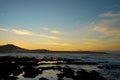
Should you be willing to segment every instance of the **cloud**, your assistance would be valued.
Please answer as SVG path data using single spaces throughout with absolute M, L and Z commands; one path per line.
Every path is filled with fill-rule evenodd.
M 101 14 L 99 16 L 101 16 L 101 17 L 108 17 L 108 18 L 105 18 L 105 19 L 103 18 L 101 20 L 95 23 L 95 24 L 93 25 L 94 27 L 93 30 L 98 32 L 101 32 L 101 33 L 108 32 L 109 33 L 109 32 L 116 33 L 116 32 L 118 33 L 118 32 L 120 32 L 120 18 L 119 17 L 120 17 L 120 12 L 114 13 L 113 12 L 103 13 L 103 14 Z M 110 17 L 110 18 L 109 18 Z
M 41 28 L 45 31 L 47 31 L 54 34 L 60 34 L 63 33 L 57 30 L 52 30 L 46 27 Z
M 118 19 L 119 18 L 115 18 L 113 19 L 107 19 L 101 20 L 100 24 L 98 25 L 101 25 L 102 27 L 102 25 L 107 27 L 120 28 L 119 26 L 120 24 L 120 18 Z
M 95 26 L 93 29 L 94 31 L 100 33 L 99 37 L 100 36 L 101 36 L 105 38 L 106 37 L 112 37 L 110 38 L 116 37 L 120 37 L 120 29 L 118 28 L 109 27 L 105 26 L 107 27 Z
M 94 24 L 93 25 L 93 32 L 94 30 L 93 35 L 99 33 L 98 37 L 105 38 L 106 39 L 110 39 L 119 38 L 120 40 L 120 18 L 117 17 L 120 16 L 120 12 L 119 14 L 117 13 L 118 14 L 108 13 L 104 14 L 106 13 L 102 14 L 102 16 L 110 17 L 112 18 L 105 18 L 104 20 L 104 18 Z
M 15 34 L 20 35 L 30 36 L 41 37 L 51 39 L 59 39 L 59 37 L 50 35 L 39 34 L 28 30 L 20 29 L 13 29 L 9 30 L 4 28 L 0 28 L 0 31 L 4 31 L 11 32 Z
M 70 44 L 69 43 L 61 42 L 48 42 L 44 43 L 41 44 L 48 44 L 46 45 L 50 44 L 49 45 L 62 46 L 70 46 Z
M 44 38 L 53 39 L 59 39 L 59 37 L 55 36 L 44 35 L 38 34 L 33 34 L 33 36 L 44 37 Z
M 95 31 L 100 32 L 106 32 L 107 30 L 107 28 L 103 27 L 96 26 L 92 29 Z
M 71 44 L 66 43 L 62 43 L 52 42 L 51 44 L 55 45 L 64 46 L 69 46 Z
M 46 36 L 47 38 L 52 39 L 59 39 L 59 37 L 53 36 Z
M 46 27 L 41 28 L 46 31 L 48 31 L 50 29 Z
M 34 35 L 34 33 L 30 31 L 26 30 L 24 30 L 12 29 L 11 31 L 16 34 L 23 35 Z
M 82 40 L 84 41 L 83 44 L 87 45 L 91 45 L 89 46 L 94 45 L 101 45 L 102 43 L 102 41 L 98 39 L 86 38 Z
M 2 28 L 0 28 L 0 31 L 8 31 L 8 29 Z
M 115 13 L 111 12 L 109 12 L 101 14 L 98 16 L 103 17 L 120 17 L 120 12 Z
M 16 34 L 23 35 L 34 36 L 46 38 L 53 39 L 60 39 L 56 36 L 45 35 L 41 34 L 35 33 L 31 31 L 26 30 L 22 30 L 12 29 L 12 32 Z
M 61 34 L 61 32 L 57 30 L 52 30 L 51 33 L 57 34 Z

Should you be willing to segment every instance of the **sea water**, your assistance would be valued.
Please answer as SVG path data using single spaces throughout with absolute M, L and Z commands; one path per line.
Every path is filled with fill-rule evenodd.
M 101 65 L 108 64 L 115 64 L 120 65 L 120 53 L 114 54 L 116 53 L 100 54 L 86 54 L 82 53 L 84 54 L 79 53 L 81 54 L 71 53 L 1 53 L 0 56 L 13 56 L 17 57 L 15 56 L 19 57 L 17 56 L 24 57 L 29 57 L 44 58 L 42 57 L 51 58 L 49 57 L 60 58 L 75 59 L 79 59 L 83 61 L 92 62 L 97 62 L 101 64 Z M 84 69 L 88 71 L 94 70 L 98 71 L 98 72 L 109 80 L 116 79 L 116 80 L 120 80 L 120 69 L 110 70 L 98 69 L 96 65 L 68 65 L 70 67 L 75 70 Z M 20 75 L 18 80 L 39 80 L 40 77 L 45 77 L 49 79 L 50 80 L 57 80 L 57 78 L 56 74 L 60 72 L 56 70 L 46 70 L 48 71 L 44 71 L 42 75 L 39 75 L 33 79 L 29 78 L 24 78 L 21 76 Z M 47 66 L 45 67 L 52 66 L 57 66 L 55 65 L 40 65 L 40 67 Z M 66 78 L 63 80 L 70 80 L 72 79 Z M 59 66 L 63 66 L 63 67 L 67 65 L 59 65 Z

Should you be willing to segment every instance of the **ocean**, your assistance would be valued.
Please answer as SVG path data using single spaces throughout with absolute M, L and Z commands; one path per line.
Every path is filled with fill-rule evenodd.
M 120 67 L 120 55 L 119 53 L 115 54 L 117 53 L 100 54 L 86 54 L 82 53 L 84 54 L 67 53 L 1 53 L 0 56 L 7 56 L 22 57 L 28 57 L 43 58 L 43 57 L 47 58 L 51 58 L 51 57 L 55 58 L 59 58 L 74 59 L 79 59 L 86 62 L 96 62 L 100 64 L 98 65 L 80 65 L 68 64 L 67 66 L 68 66 L 74 70 L 84 69 L 88 71 L 89 72 L 93 70 L 96 70 L 97 71 L 103 76 L 109 80 L 114 80 L 112 79 L 119 80 L 120 80 L 120 68 L 116 69 L 117 68 L 109 70 L 107 69 L 101 69 L 97 67 L 100 65 L 119 65 Z M 21 75 L 23 74 L 19 75 L 19 79 L 16 80 L 39 80 L 40 77 L 45 77 L 49 79 L 50 80 L 57 80 L 57 78 L 56 74 L 57 74 L 60 72 L 56 70 L 47 70 L 43 72 L 43 74 L 37 76 L 33 79 L 34 78 L 25 78 Z M 39 67 L 44 67 L 53 66 L 57 66 L 54 64 L 50 64 L 52 65 L 39 65 Z M 72 80 L 74 79 L 64 77 L 64 80 Z M 66 66 L 65 64 L 59 64 L 59 66 L 63 66 L 62 67 Z

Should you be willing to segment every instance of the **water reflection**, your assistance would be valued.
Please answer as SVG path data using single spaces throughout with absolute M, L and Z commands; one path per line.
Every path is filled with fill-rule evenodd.
M 99 72 L 103 70 L 98 68 L 97 67 L 99 63 L 90 62 L 86 62 L 79 59 L 75 59 L 59 58 L 45 58 L 25 57 L 17 57 L 3 56 L 5 57 L 0 57 L 0 79 L 3 80 L 34 80 L 32 79 L 37 80 L 45 79 L 52 80 L 63 80 L 61 79 L 68 80 L 78 80 L 82 79 L 84 80 L 88 80 L 88 78 L 90 78 L 89 80 L 106 80 L 103 76 L 103 75 Z M 100 78 L 100 79 L 98 78 L 99 76 Z M 97 74 L 96 76 L 94 75 Z

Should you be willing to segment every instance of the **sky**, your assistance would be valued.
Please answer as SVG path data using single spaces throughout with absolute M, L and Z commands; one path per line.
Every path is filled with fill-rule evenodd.
M 59 50 L 80 50 L 101 51 L 119 51 L 120 49 L 120 0 L 0 0 L 0 45 L 9 44 L 14 44 L 21 47 L 29 49 L 40 49 Z

